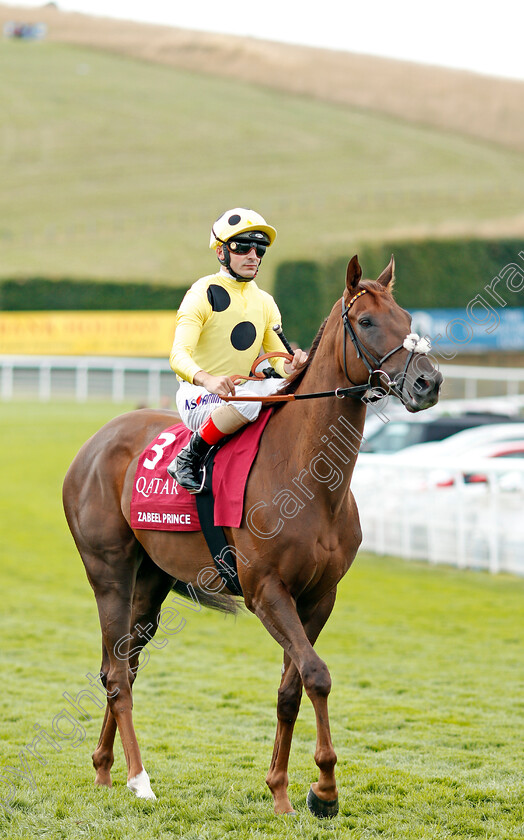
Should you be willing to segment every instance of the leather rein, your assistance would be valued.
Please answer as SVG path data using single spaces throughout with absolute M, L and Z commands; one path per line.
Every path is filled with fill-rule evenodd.
M 338 388 L 329 391 L 301 394 L 276 394 L 269 396 L 220 396 L 222 401 L 245 401 L 260 402 L 264 404 L 330 397 L 341 399 L 348 397 L 373 402 L 391 393 L 401 399 L 403 387 L 407 372 L 415 352 L 426 353 L 431 349 L 429 343 L 415 334 L 410 334 L 399 344 L 379 359 L 361 342 L 349 320 L 348 314 L 355 301 L 368 291 L 364 289 L 355 294 L 346 307 L 342 295 L 342 318 L 344 326 L 343 343 L 343 363 L 346 379 L 352 384 L 348 387 Z M 352 382 L 347 370 L 346 343 L 345 336 L 347 332 L 355 349 L 357 358 L 362 360 L 369 373 L 368 382 L 358 385 Z M 389 376 L 382 368 L 383 363 L 401 349 L 408 349 L 408 356 L 400 378 L 400 382 L 391 380 Z M 254 370 L 261 362 L 268 358 L 283 357 L 291 362 L 293 355 L 277 351 L 259 356 L 253 364 L 249 378 L 243 375 L 235 375 L 231 377 L 235 384 L 241 380 L 249 381 L 266 379 L 263 373 L 259 373 Z M 373 385 L 372 380 L 377 374 L 379 383 L 382 377 L 386 377 L 386 385 Z

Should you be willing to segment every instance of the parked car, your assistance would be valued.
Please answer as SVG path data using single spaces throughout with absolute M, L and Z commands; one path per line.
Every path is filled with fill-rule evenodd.
M 520 488 L 523 486 L 524 473 L 520 473 L 520 479 L 516 478 L 519 474 L 516 470 L 511 470 L 511 462 L 524 468 L 524 439 L 518 440 L 499 441 L 471 448 L 464 453 L 466 459 L 500 459 L 508 462 L 508 472 L 498 475 L 497 480 L 503 489 L 516 489 L 513 485 Z M 488 472 L 481 469 L 475 469 L 470 472 L 467 466 L 462 474 L 463 484 L 487 484 L 489 480 Z M 440 477 L 434 484 L 438 487 L 450 487 L 455 485 L 455 475 L 449 474 Z
M 393 418 L 387 423 L 382 423 L 380 427 L 376 425 L 367 433 L 365 427 L 363 441 L 360 449 L 361 453 L 394 453 L 413 446 L 441 441 L 468 429 L 504 423 L 505 424 L 519 423 L 519 418 L 504 414 L 467 412 L 456 416 L 432 416 L 416 415 Z M 522 433 L 515 436 L 521 437 Z
M 502 423 L 490 423 L 465 429 L 440 440 L 417 444 L 389 453 L 393 459 L 397 456 L 403 460 L 415 464 L 423 460 L 435 459 L 456 458 L 474 453 L 479 448 L 506 442 L 524 440 L 524 421 L 518 420 Z

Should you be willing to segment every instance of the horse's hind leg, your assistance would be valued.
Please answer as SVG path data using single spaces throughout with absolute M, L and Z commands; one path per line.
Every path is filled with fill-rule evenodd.
M 94 767 L 96 771 L 95 784 L 98 785 L 111 787 L 112 783 L 111 778 L 111 769 L 114 759 L 114 743 L 117 727 L 116 722 L 112 714 L 109 704 L 107 702 L 99 741 L 92 757 Z M 104 686 L 109 668 L 109 656 L 103 643 L 102 660 L 100 675 Z
M 283 672 L 278 694 L 277 711 L 277 729 L 272 759 L 266 781 L 273 795 L 275 814 L 295 814 L 289 799 L 287 791 L 288 783 L 288 764 L 293 732 L 300 705 L 302 693 L 302 681 L 298 670 L 288 654 L 284 653 Z M 317 604 L 306 621 L 300 610 L 300 615 L 309 642 L 313 645 L 331 613 L 335 600 L 335 591 L 331 591 Z
M 141 790 L 136 792 L 139 796 L 154 798 L 147 774 L 144 769 L 132 719 L 132 698 L 128 664 L 131 636 L 130 632 L 132 607 L 136 576 L 141 559 L 139 545 L 130 533 L 117 549 L 96 549 L 77 543 L 90 581 L 95 593 L 99 615 L 103 644 L 109 660 L 106 681 L 106 687 L 109 707 L 118 727 L 125 755 L 128 773 L 128 784 L 135 785 L 138 778 Z M 108 712 L 106 726 L 111 727 L 110 718 Z
M 139 657 L 143 648 L 149 639 L 153 637 L 158 627 L 158 622 L 161 606 L 172 585 L 173 579 L 152 562 L 148 555 L 144 553 L 143 559 L 138 571 L 134 588 L 129 647 L 131 654 L 129 658 L 129 679 L 132 687 L 137 674 Z M 108 701 L 98 745 L 93 754 L 93 764 L 96 770 L 95 784 L 111 786 L 111 777 L 110 772 L 114 759 L 114 742 L 117 726 Z M 106 683 L 109 666 L 109 657 L 104 645 L 101 670 L 102 682 Z

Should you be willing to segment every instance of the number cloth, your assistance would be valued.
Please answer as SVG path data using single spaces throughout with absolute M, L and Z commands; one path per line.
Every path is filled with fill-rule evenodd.
M 167 474 L 167 467 L 178 452 L 190 439 L 191 431 L 181 424 L 165 429 L 153 440 L 139 457 L 133 485 L 130 514 L 132 528 L 138 530 L 193 531 L 201 529 L 194 496 L 190 494 Z M 239 528 L 242 519 L 245 487 L 251 467 L 257 452 L 262 433 L 271 415 L 271 409 L 265 408 L 256 421 L 246 426 L 229 441 L 220 447 L 215 457 L 212 488 L 215 498 L 214 525 Z

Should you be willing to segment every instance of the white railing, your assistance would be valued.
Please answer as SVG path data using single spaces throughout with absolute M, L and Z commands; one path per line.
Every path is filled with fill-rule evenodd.
M 484 382 L 501 386 L 507 396 L 514 396 L 520 393 L 519 385 L 524 382 L 524 368 L 487 367 L 462 365 L 441 365 L 440 370 L 444 376 L 444 380 L 449 382 L 456 381 L 463 383 L 463 398 L 468 399 L 476 399 L 479 395 L 479 385 Z M 500 394 L 499 387 L 495 393 Z
M 407 455 L 360 455 L 353 477 L 352 486 L 359 510 L 363 534 L 363 548 L 376 553 L 454 565 L 463 568 L 484 569 L 494 573 L 504 571 L 524 576 L 524 459 L 440 459 L 426 460 L 420 454 L 420 462 L 415 465 L 405 450 Z M 465 474 L 481 476 L 487 480 L 468 484 L 464 481 Z
M 176 378 L 170 369 L 167 360 L 158 359 L 81 356 L 56 356 L 0 355 L 0 400 L 10 400 L 17 396 L 30 396 L 46 402 L 56 395 L 69 396 L 81 402 L 95 396 L 108 396 L 116 403 L 126 401 L 129 397 L 156 404 L 162 396 L 173 395 L 177 387 Z M 454 365 L 445 365 L 440 368 L 444 376 L 443 398 L 458 397 L 469 400 L 482 397 L 517 396 L 524 390 L 524 369 Z M 134 378 L 134 383 L 128 385 L 125 380 Z
M 17 396 L 30 396 L 41 401 L 48 401 L 55 396 L 72 397 L 78 402 L 83 402 L 93 397 L 109 398 L 117 404 L 131 399 L 144 402 L 150 405 L 158 405 L 163 397 L 173 397 L 178 387 L 177 380 L 166 359 L 74 356 L 29 356 L 1 355 L 0 360 L 0 400 L 10 400 Z

